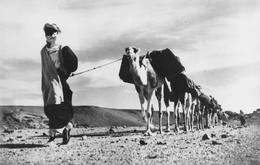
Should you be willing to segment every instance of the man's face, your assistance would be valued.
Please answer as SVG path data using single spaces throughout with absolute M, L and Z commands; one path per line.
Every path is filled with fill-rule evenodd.
M 56 41 L 56 37 L 58 33 L 55 29 L 51 28 L 48 28 L 48 27 L 44 29 L 45 33 L 45 35 L 47 43 L 51 44 L 52 43 Z
M 50 34 L 52 33 L 48 34 L 45 34 L 46 40 L 47 43 L 51 44 L 55 42 L 57 37 L 57 34 L 59 33 L 55 32 L 54 33 Z

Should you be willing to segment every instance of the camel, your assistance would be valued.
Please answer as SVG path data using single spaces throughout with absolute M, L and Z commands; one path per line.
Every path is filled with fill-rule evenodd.
M 195 113 L 197 124 L 197 128 L 199 129 L 210 128 L 211 125 L 214 126 L 219 122 L 219 117 L 222 110 L 221 106 L 215 99 L 215 98 L 210 95 L 208 96 L 201 92 L 200 93 L 198 97 L 197 104 L 197 105 L 195 109 Z
M 177 116 L 182 109 L 183 113 L 184 125 L 184 129 L 187 133 L 189 130 L 193 131 L 194 114 L 194 110 L 196 105 L 196 98 L 194 97 L 192 97 L 191 93 L 186 92 L 180 95 L 178 102 L 177 100 L 177 104 L 175 108 L 175 115 Z M 178 124 L 176 120 L 175 127 L 176 132 L 179 132 L 179 122 Z
M 207 113 L 209 106 L 209 101 L 210 101 L 208 96 L 203 93 L 202 92 L 199 96 L 198 101 L 199 99 L 200 105 L 198 108 L 200 112 L 199 115 L 200 113 L 199 120 L 199 129 L 204 129 L 207 124 Z
M 155 50 L 146 54 L 146 56 L 140 56 L 140 49 L 133 47 L 129 47 L 125 49 L 128 63 L 124 63 L 125 55 L 123 58 L 119 74 L 119 76 L 124 82 L 129 83 L 135 84 L 135 86 L 139 96 L 143 117 L 147 122 L 147 129 L 146 134 L 152 134 L 151 130 L 150 132 L 152 110 L 150 109 L 151 105 L 152 94 L 156 89 L 155 93 L 159 103 L 160 131 L 161 132 L 162 119 L 161 102 L 161 92 L 163 87 L 164 101 L 166 106 L 167 116 L 167 124 L 166 131 L 170 131 L 170 123 L 169 100 L 172 100 L 173 93 L 171 89 L 173 85 L 167 85 L 168 80 L 172 84 L 172 79 L 176 77 L 182 73 L 185 69 L 178 57 L 173 54 L 171 50 L 167 48 L 162 50 Z M 176 100 L 174 100 L 174 112 L 176 119 L 176 125 L 178 129 L 180 119 L 179 110 L 183 104 L 182 105 L 185 95 L 188 103 L 187 105 L 185 101 L 185 110 L 187 109 L 186 104 L 189 110 L 192 105 L 189 99 L 193 100 L 189 94 L 184 95 L 186 91 L 182 95 L 183 97 Z M 148 121 L 146 118 L 144 107 L 144 101 L 147 100 Z M 193 111 L 188 111 L 189 116 L 191 115 Z M 182 88 L 182 85 L 177 87 L 173 86 L 176 88 Z M 180 96 L 178 92 L 177 94 L 176 98 Z M 183 101 L 177 104 L 178 100 Z M 188 90 L 191 94 L 193 90 Z M 190 85 L 189 83 L 185 85 Z
M 193 81 L 187 77 L 184 73 L 181 73 L 176 75 L 170 79 L 170 88 L 171 94 L 168 100 L 169 101 L 173 101 L 174 103 L 174 109 L 175 127 L 175 131 L 179 133 L 180 117 L 180 113 L 182 110 L 183 114 L 184 124 L 184 129 L 185 131 L 189 131 L 189 130 L 193 131 L 194 113 L 197 104 L 197 100 L 198 96 L 197 90 L 199 90 L 200 86 L 195 85 Z
M 150 63 L 149 59 L 148 59 L 144 57 L 140 61 L 140 49 L 132 46 L 125 48 L 126 55 L 128 59 L 130 66 L 130 70 L 129 70 L 132 75 L 133 81 L 137 92 L 139 97 L 143 119 L 147 122 L 147 128 L 145 132 L 145 135 L 152 135 L 156 134 L 151 131 L 152 123 L 153 108 L 151 108 L 151 104 L 153 95 L 155 93 L 158 101 L 159 109 L 159 130 L 161 134 L 162 132 L 162 118 L 161 97 L 162 85 L 164 84 L 165 80 L 164 76 L 161 75 L 157 72 L 154 69 Z M 145 100 L 147 103 L 147 115 L 146 117 L 145 106 Z
M 201 124 L 203 130 L 206 126 L 206 128 L 210 128 L 212 119 L 213 104 L 212 103 L 212 96 L 208 95 L 210 96 L 203 94 L 205 93 L 201 93 L 199 96 L 199 99 L 201 103 L 200 111 L 201 110 L 203 116 L 202 118 L 202 122 Z
M 217 101 L 214 97 L 210 96 L 211 100 L 210 99 L 211 110 L 212 108 L 211 115 L 211 123 L 213 127 L 217 125 L 218 123 L 218 115 L 222 109 L 220 103 L 219 105 Z
M 200 110 L 202 110 L 201 106 L 201 102 L 199 98 L 197 98 L 197 105 L 195 106 L 194 113 L 194 117 L 196 120 L 196 124 L 197 130 L 202 129 L 202 123 L 203 111 Z
M 201 92 L 202 93 L 198 96 L 198 100 L 197 103 L 198 101 L 197 107 L 195 111 L 196 111 L 197 119 L 197 128 L 200 129 L 204 129 L 208 124 L 208 116 L 209 102 L 210 101 L 208 96 Z

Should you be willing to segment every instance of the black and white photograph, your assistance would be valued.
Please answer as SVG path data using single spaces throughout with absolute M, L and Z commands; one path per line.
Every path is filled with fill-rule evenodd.
M 0 165 L 29 164 L 76 164 L 103 164 L 115 165 L 130 164 L 146 165 L 159 164 L 190 164 L 194 165 L 209 164 L 260 165 L 260 1 L 256 0 L 112 0 L 22 0 L 0 0 L 0 161 Z

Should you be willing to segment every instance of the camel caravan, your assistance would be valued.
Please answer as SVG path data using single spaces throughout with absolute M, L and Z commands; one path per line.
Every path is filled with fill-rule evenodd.
M 134 84 L 134 85 L 139 97 L 141 107 L 142 117 L 147 124 L 145 135 L 154 135 L 157 133 L 152 131 L 153 127 L 154 127 L 152 122 L 154 110 L 152 103 L 154 93 L 158 101 L 159 113 L 159 133 L 163 134 L 162 123 L 163 112 L 162 109 L 162 99 L 166 107 L 167 123 L 165 132 L 170 132 L 170 111 L 169 107 L 171 101 L 174 103 L 174 111 L 175 131 L 180 132 L 180 125 L 183 123 L 184 132 L 193 131 L 195 121 L 196 123 L 196 129 L 202 129 L 209 128 L 216 125 L 219 121 L 219 117 L 222 111 L 221 106 L 212 96 L 203 93 L 200 86 L 196 84 L 184 74 L 185 68 L 178 57 L 173 54 L 171 50 L 167 48 L 162 50 L 155 50 L 151 52 L 147 52 L 144 56 L 140 54 L 140 49 L 133 46 L 125 48 L 125 49 L 119 73 L 120 79 L 127 83 Z

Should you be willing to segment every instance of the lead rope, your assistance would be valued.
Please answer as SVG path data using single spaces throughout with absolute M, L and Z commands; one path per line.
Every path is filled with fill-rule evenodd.
M 69 76 L 71 77 L 79 75 L 93 70 L 103 67 L 107 65 L 109 65 L 118 61 L 122 60 L 122 58 L 115 60 L 111 62 L 98 66 L 87 70 L 76 73 L 73 73 Z

